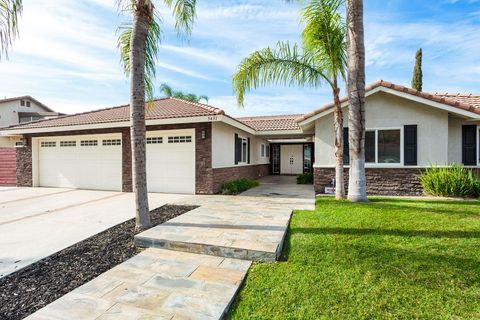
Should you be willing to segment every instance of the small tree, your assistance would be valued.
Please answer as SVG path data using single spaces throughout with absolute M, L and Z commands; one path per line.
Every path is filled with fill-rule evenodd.
M 422 63 L 422 49 L 420 48 L 416 53 L 416 60 L 414 68 L 412 81 L 411 86 L 415 89 L 419 91 L 422 91 L 423 82 Z

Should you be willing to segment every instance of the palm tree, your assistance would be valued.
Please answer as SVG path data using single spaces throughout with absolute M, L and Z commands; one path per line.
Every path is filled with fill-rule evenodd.
M 130 78 L 130 133 L 131 137 L 133 190 L 135 194 L 136 214 L 136 230 L 140 231 L 150 227 L 151 223 L 149 212 L 146 177 L 146 146 L 145 137 L 146 133 L 145 112 L 145 97 L 147 96 L 150 101 L 153 97 L 153 89 L 152 82 L 155 75 L 155 64 L 159 48 L 159 42 L 161 35 L 160 16 L 151 0 L 117 0 L 117 4 L 120 11 L 127 11 L 133 15 L 132 23 L 124 25 L 120 28 L 121 32 L 118 42 L 121 53 L 121 59 L 126 73 Z M 196 0 L 162 0 L 163 4 L 172 11 L 175 19 L 175 27 L 179 35 L 190 35 L 195 16 Z
M 8 57 L 8 48 L 12 45 L 13 41 L 18 34 L 18 18 L 21 14 L 22 10 L 22 0 L 0 0 L 0 60 L 3 54 Z
M 366 191 L 365 162 L 365 55 L 364 38 L 363 15 L 363 0 L 347 0 L 347 20 L 348 64 L 348 78 L 347 85 L 349 105 L 349 149 L 350 157 L 349 186 L 348 199 L 355 202 L 361 202 L 368 201 Z
M 335 138 L 336 172 L 336 199 L 345 198 L 343 171 L 343 116 L 339 96 L 340 90 L 338 86 L 339 80 L 345 80 L 346 56 L 346 28 L 339 11 L 343 0 L 312 0 L 301 12 L 302 20 L 306 25 L 302 33 L 303 49 L 301 53 L 297 45 L 291 46 L 287 43 L 278 42 L 276 49 L 267 48 L 254 52 L 242 61 L 233 77 L 233 86 L 239 104 L 243 105 L 245 92 L 271 83 L 287 85 L 297 84 L 301 86 L 317 87 L 326 82 L 331 87 L 335 108 L 334 116 Z
M 208 96 L 204 95 L 198 95 L 191 93 L 185 93 L 181 91 L 176 91 L 172 89 L 169 85 L 164 83 L 160 87 L 160 92 L 164 94 L 165 97 L 173 97 L 198 103 L 202 100 L 204 100 L 207 104 L 208 102 Z

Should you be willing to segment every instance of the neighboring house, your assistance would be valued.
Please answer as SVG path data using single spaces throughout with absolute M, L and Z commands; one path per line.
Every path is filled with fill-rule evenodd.
M 0 128 L 27 122 L 55 117 L 61 114 L 55 112 L 37 100 L 29 96 L 23 96 L 19 97 L 0 99 Z M 15 185 L 16 181 L 16 156 L 15 145 L 21 143 L 21 136 L 16 135 L 5 137 L 0 136 L 0 185 Z
M 330 185 L 334 176 L 334 151 L 333 106 L 327 105 L 308 114 L 235 118 L 226 115 L 223 110 L 206 105 L 172 98 L 166 98 L 155 101 L 147 111 L 147 184 L 150 192 L 169 192 L 207 194 L 216 193 L 224 181 L 240 178 L 256 178 L 270 174 L 297 174 L 314 171 L 315 190 L 322 193 L 325 187 Z M 443 165 L 454 162 L 460 162 L 478 170 L 480 163 L 479 156 L 480 95 L 432 95 L 379 80 L 367 88 L 366 107 L 366 134 L 367 182 L 369 194 L 395 194 L 412 195 L 421 193 L 418 176 L 422 169 L 433 164 Z M 132 191 L 128 105 L 12 126 L 1 132 L 3 136 L 22 135 L 26 146 L 17 149 L 17 186 L 42 186 L 127 191 Z M 341 105 L 346 109 L 349 102 L 344 98 Z M 345 109 L 345 127 L 348 123 L 348 115 Z
M 61 114 L 54 111 L 42 103 L 30 96 L 23 96 L 19 97 L 0 99 L 0 128 L 15 125 L 21 123 L 57 117 Z M 16 137 L 0 137 L 0 147 L 13 147 L 18 140 Z

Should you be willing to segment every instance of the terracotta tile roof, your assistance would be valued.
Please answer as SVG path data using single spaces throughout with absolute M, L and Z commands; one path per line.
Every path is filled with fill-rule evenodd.
M 105 123 L 129 121 L 129 105 L 120 106 L 103 109 L 87 112 L 63 116 L 53 119 L 42 120 L 36 121 L 21 125 L 11 126 L 4 130 L 15 129 L 47 128 L 49 127 L 66 126 L 81 125 Z M 146 120 L 203 116 L 216 115 L 223 115 L 224 111 L 220 109 L 207 105 L 199 103 L 195 103 L 175 98 L 166 98 L 153 101 L 153 106 L 147 107 Z
M 443 97 L 449 99 L 457 101 L 460 103 L 468 104 L 473 106 L 477 108 L 480 108 L 480 94 L 476 94 L 448 93 L 437 93 L 439 92 L 435 93 L 435 96 Z
M 366 92 L 370 91 L 378 87 L 383 87 L 427 99 L 436 102 L 444 104 L 478 114 L 480 114 L 480 96 L 476 95 L 465 95 L 461 94 L 451 95 L 433 94 L 426 92 L 421 92 L 414 89 L 399 85 L 394 84 L 383 80 L 379 80 L 365 87 Z M 296 121 L 300 122 L 329 109 L 334 107 L 333 103 L 330 103 L 319 108 L 296 119 Z M 346 96 L 340 99 L 341 103 L 346 102 L 349 98 Z
M 264 116 L 246 117 L 236 118 L 237 120 L 258 131 L 267 131 L 290 130 L 296 130 L 300 128 L 296 119 L 302 116 L 300 113 L 295 115 L 284 115 L 268 116 Z

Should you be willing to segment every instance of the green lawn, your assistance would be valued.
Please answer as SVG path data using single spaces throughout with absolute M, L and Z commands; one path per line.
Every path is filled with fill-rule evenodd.
M 345 202 L 337 202 L 331 198 L 322 197 L 317 199 L 316 211 L 299 211 L 293 214 L 282 263 L 255 263 L 250 270 L 245 284 L 232 308 L 229 317 L 236 319 L 448 319 L 480 319 L 480 201 L 463 202 L 380 198 L 372 198 L 370 203 L 356 204 Z

